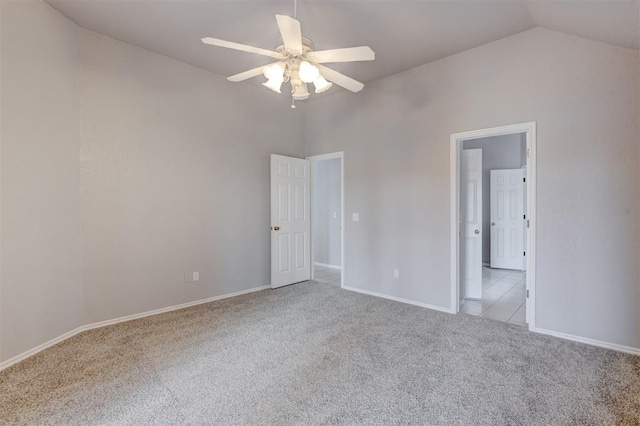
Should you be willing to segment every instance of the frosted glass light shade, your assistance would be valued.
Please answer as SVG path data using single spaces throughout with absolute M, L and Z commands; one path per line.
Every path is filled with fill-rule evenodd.
M 319 75 L 319 69 L 307 61 L 302 61 L 299 66 L 299 72 L 298 70 L 299 78 L 305 83 L 310 83 L 317 79 Z
M 324 92 L 328 90 L 332 87 L 332 83 L 327 81 L 325 78 L 320 75 L 314 80 L 315 91 L 316 95 Z
M 277 77 L 275 78 L 271 78 L 266 82 L 262 83 L 263 85 L 264 86 L 277 93 L 281 93 L 281 86 L 283 82 L 283 78 L 282 77 L 278 78 Z
M 278 80 L 279 79 L 283 79 L 284 72 L 286 67 L 284 63 L 278 62 L 265 67 L 263 70 L 263 74 L 268 80 L 274 79 Z

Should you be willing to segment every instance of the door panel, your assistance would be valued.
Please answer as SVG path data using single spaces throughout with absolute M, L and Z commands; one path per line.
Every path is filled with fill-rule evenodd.
M 294 249 L 295 257 L 295 267 L 297 270 L 304 269 L 307 264 L 305 256 L 308 254 L 308 250 L 305 249 L 306 241 L 305 234 L 300 232 L 295 234 L 295 251 Z
M 482 149 L 462 150 L 462 176 L 461 183 L 463 187 L 460 193 L 464 195 L 463 204 L 463 224 L 461 228 L 463 249 L 461 253 L 462 271 L 462 285 L 461 297 L 476 299 L 482 299 Z
M 310 279 L 310 216 L 309 212 L 310 204 L 310 164 L 307 160 L 271 154 L 271 161 L 271 287 L 274 288 Z
M 506 170 L 494 170 L 490 171 L 491 211 L 491 267 L 496 268 L 520 270 L 524 270 L 524 176 L 524 169 L 510 169 Z

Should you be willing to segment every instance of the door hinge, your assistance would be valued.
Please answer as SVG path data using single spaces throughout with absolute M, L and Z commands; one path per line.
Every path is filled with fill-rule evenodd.
M 530 158 L 530 149 L 527 149 L 526 152 L 526 157 L 529 158 Z
M 523 254 L 523 256 L 526 256 L 526 251 L 524 251 Z
M 526 293 L 526 298 L 529 298 L 529 291 L 527 288 Z
M 523 215 L 523 219 L 526 219 L 526 215 Z
M 523 182 L 527 183 L 526 182 L 526 177 L 523 177 Z
M 530 221 L 528 218 L 526 224 L 527 228 L 530 228 Z

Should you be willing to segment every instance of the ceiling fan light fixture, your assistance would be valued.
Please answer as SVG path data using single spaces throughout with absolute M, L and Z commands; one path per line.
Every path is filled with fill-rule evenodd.
M 240 82 L 263 74 L 268 80 L 262 85 L 277 93 L 281 93 L 282 84 L 286 82 L 291 84 L 292 107 L 295 107 L 295 100 L 306 100 L 309 96 L 308 84 L 313 83 L 315 87 L 315 93 L 322 93 L 328 90 L 335 84 L 357 94 L 365 85 L 324 65 L 328 63 L 363 61 L 370 61 L 375 59 L 375 54 L 369 46 L 362 46 L 316 51 L 312 41 L 302 36 L 300 23 L 295 16 L 295 0 L 294 1 L 294 18 L 283 15 L 276 15 L 276 19 L 281 38 L 280 44 L 274 50 L 270 50 L 215 38 L 211 37 L 205 37 L 200 40 L 208 45 L 231 49 L 260 55 L 276 59 L 275 63 L 258 67 L 227 77 L 230 82 Z M 322 76 L 326 75 L 330 82 Z
M 311 83 L 317 79 L 320 74 L 318 68 L 313 65 L 307 61 L 301 61 L 299 67 L 298 73 L 300 78 L 304 83 Z
M 331 88 L 333 84 L 332 83 L 327 81 L 322 75 L 318 75 L 318 77 L 313 81 L 315 88 L 315 93 L 318 94 L 325 92 Z

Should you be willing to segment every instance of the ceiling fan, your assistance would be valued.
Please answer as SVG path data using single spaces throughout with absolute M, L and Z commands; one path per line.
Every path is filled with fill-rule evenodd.
M 280 94 L 283 82 L 290 82 L 292 97 L 292 108 L 295 108 L 295 100 L 304 100 L 309 97 L 308 84 L 313 83 L 315 88 L 315 93 L 322 93 L 330 89 L 333 83 L 353 92 L 358 92 L 363 89 L 364 84 L 321 64 L 328 63 L 375 60 L 375 54 L 371 48 L 367 46 L 315 51 L 313 42 L 302 36 L 300 23 L 297 19 L 284 15 L 275 15 L 282 38 L 282 43 L 274 50 L 270 50 L 218 39 L 210 37 L 205 37 L 200 40 L 205 44 L 233 49 L 274 58 L 276 62 L 259 67 L 228 77 L 229 81 L 238 82 L 261 75 L 265 76 L 268 80 L 262 85 Z

